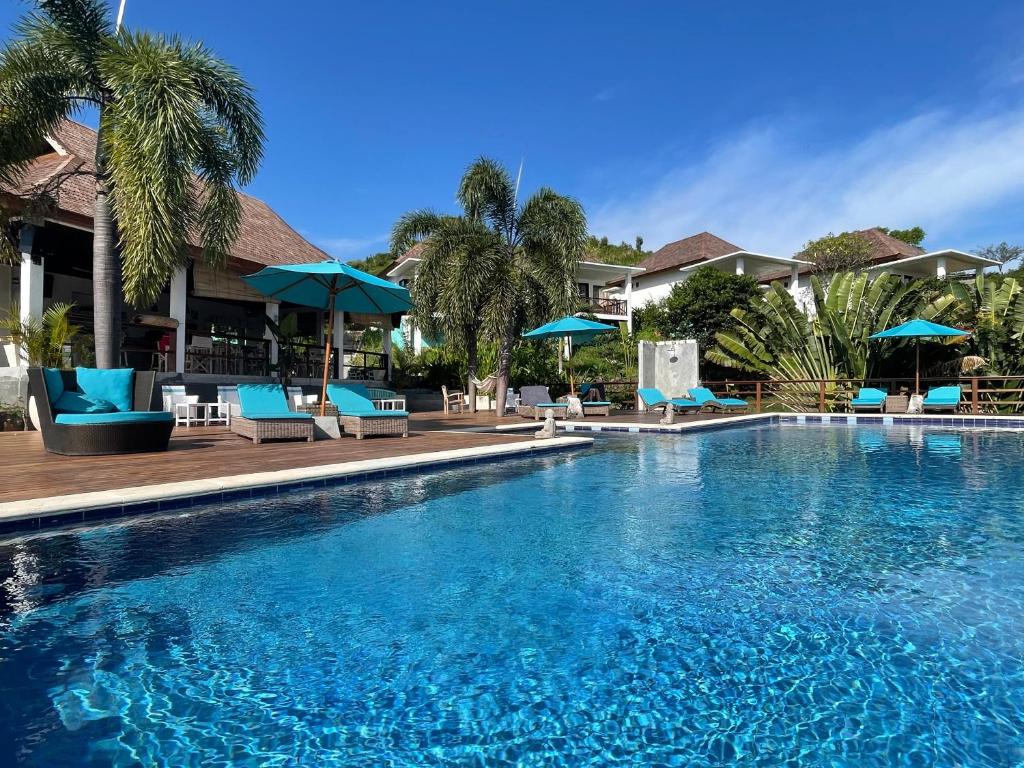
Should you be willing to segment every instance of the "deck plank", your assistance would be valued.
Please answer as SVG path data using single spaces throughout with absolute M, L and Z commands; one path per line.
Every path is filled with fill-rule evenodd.
M 120 456 L 71 457 L 49 454 L 43 448 L 40 435 L 35 432 L 0 432 L 0 464 L 6 471 L 0 490 L 0 502 L 15 501 L 170 482 L 203 479 L 283 469 L 475 447 L 531 440 L 533 431 L 493 433 L 459 431 L 505 424 L 527 424 L 527 420 L 515 416 L 499 419 L 492 413 L 446 415 L 440 412 L 411 414 L 409 437 L 369 437 L 361 441 L 349 436 L 310 444 L 300 441 L 263 443 L 260 447 L 222 427 L 199 427 L 175 429 L 168 452 Z M 614 416 L 587 421 L 656 423 L 658 416 L 619 413 Z

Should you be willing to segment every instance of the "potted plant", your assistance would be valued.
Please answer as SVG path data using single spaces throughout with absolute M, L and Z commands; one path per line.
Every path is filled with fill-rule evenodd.
M 70 315 L 75 305 L 71 303 L 57 303 L 45 310 L 41 318 L 22 318 L 19 305 L 15 303 L 11 305 L 6 316 L 0 318 L 0 329 L 7 332 L 23 361 L 29 367 L 37 366 L 63 369 L 71 363 L 65 351 L 70 349 L 80 331 L 80 326 L 71 323 Z M 28 403 L 28 416 L 34 428 L 40 429 L 34 397 L 30 397 Z

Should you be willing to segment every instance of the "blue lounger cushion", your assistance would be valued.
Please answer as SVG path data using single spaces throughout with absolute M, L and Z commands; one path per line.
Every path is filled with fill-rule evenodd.
M 734 407 L 748 407 L 749 405 L 745 400 L 725 397 L 723 398 L 716 397 L 710 390 L 705 387 L 697 387 L 689 389 L 689 393 L 699 405 L 714 405 Z
M 946 386 L 929 389 L 924 399 L 923 404 L 925 406 L 933 405 L 938 406 L 944 406 L 957 405 L 961 402 L 962 392 L 959 386 Z
M 242 418 L 251 419 L 306 419 L 313 418 L 308 414 L 292 412 L 288 407 L 284 392 L 279 384 L 240 384 L 237 388 Z
M 532 407 L 539 408 L 567 408 L 568 404 L 564 402 L 558 403 L 539 403 Z
M 637 391 L 639 395 L 647 407 L 658 407 L 670 404 L 677 408 L 700 408 L 699 404 L 693 401 L 682 398 L 666 398 L 659 388 L 642 388 Z
M 314 417 L 312 414 L 307 413 L 285 412 L 287 413 L 277 412 L 243 412 L 243 417 L 247 419 L 258 420 L 308 420 Z
M 862 387 L 859 391 L 857 396 L 851 399 L 851 405 L 856 406 L 878 406 L 883 404 L 888 394 L 886 390 Z
M 136 423 L 173 422 L 174 414 L 164 411 L 116 411 L 108 413 L 66 413 L 58 414 L 54 420 L 56 424 L 69 425 L 131 424 Z
M 407 418 L 409 414 L 405 411 L 389 410 L 382 410 L 375 408 L 371 400 L 355 391 L 352 385 L 329 384 L 327 388 L 328 399 L 338 408 L 339 414 L 347 416 L 364 417 L 400 417 Z
M 129 368 L 117 369 L 101 369 L 78 367 L 76 371 L 76 378 L 79 391 L 92 399 L 106 401 L 113 404 L 117 410 L 123 412 L 133 410 L 133 397 L 134 369 Z
M 109 413 L 118 411 L 114 404 L 107 401 L 94 398 L 79 392 L 65 391 L 52 403 L 55 413 L 76 413 L 80 414 L 97 413 Z
M 583 401 L 582 404 L 584 407 L 591 406 L 610 406 L 612 403 L 609 401 Z

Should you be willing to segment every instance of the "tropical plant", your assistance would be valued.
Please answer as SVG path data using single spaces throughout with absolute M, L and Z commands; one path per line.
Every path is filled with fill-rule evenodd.
M 80 326 L 73 324 L 69 319 L 75 305 L 71 303 L 56 303 L 46 309 L 41 318 L 32 317 L 22 318 L 19 307 L 16 303 L 9 307 L 6 316 L 0 318 L 0 328 L 9 335 L 29 367 L 42 366 L 62 369 L 65 365 L 65 349 L 73 344 L 80 331 Z
M 586 250 L 586 218 L 579 202 L 542 187 L 519 206 L 517 187 L 506 169 L 493 160 L 482 157 L 469 166 L 460 183 L 457 198 L 464 211 L 463 216 L 439 216 L 428 211 L 414 212 L 398 222 L 392 236 L 393 253 L 403 252 L 414 240 L 423 239 L 425 255 L 413 286 L 414 314 L 420 323 L 439 323 L 458 331 L 463 343 L 469 342 L 471 326 L 498 343 L 496 396 L 498 412 L 503 414 L 514 349 L 526 327 L 575 311 L 578 304 L 575 281 L 576 266 Z
M 826 276 L 846 271 L 862 269 L 870 262 L 873 244 L 857 232 L 843 232 L 837 235 L 830 232 L 827 235 L 807 243 L 796 257 L 813 263 L 815 271 Z
M 872 334 L 905 320 L 919 304 L 917 286 L 885 273 L 871 280 L 863 273 L 846 272 L 834 276 L 826 292 L 817 276 L 811 278 L 814 305 L 812 313 L 806 314 L 782 285 L 775 281 L 766 292 L 753 297 L 748 308 L 732 310 L 739 326 L 716 334 L 716 346 L 707 353 L 708 359 L 718 364 L 764 376 L 771 380 L 805 380 L 803 384 L 786 384 L 778 388 L 778 400 L 794 410 L 816 410 L 820 394 L 817 380 L 826 380 L 826 402 L 832 404 L 846 392 L 836 386 L 836 379 L 863 380 L 873 375 L 883 349 L 882 345 L 868 340 Z
M 0 54 L 0 181 L 15 182 L 30 163 L 39 145 L 65 120 L 91 106 L 99 110 L 93 243 L 93 281 L 96 355 L 98 367 L 111 368 L 118 364 L 120 338 L 119 321 L 122 296 L 131 304 L 149 304 L 188 258 L 188 237 L 198 239 L 204 258 L 214 264 L 225 260 L 240 228 L 241 209 L 234 185 L 251 181 L 262 157 L 263 134 L 261 117 L 250 87 L 237 72 L 202 45 L 171 37 L 115 29 L 102 0 L 35 0 L 36 9 L 26 14 L 16 26 L 17 35 Z
M 502 258 L 501 238 L 482 222 L 467 215 L 455 216 L 438 214 L 428 210 L 417 210 L 403 215 L 394 226 L 391 239 L 392 251 L 396 258 L 418 242 L 423 242 L 424 246 L 416 276 L 410 289 L 413 304 L 412 321 L 426 334 L 432 337 L 443 337 L 447 345 L 457 352 L 465 352 L 468 364 L 466 379 L 471 411 L 476 410 L 476 383 L 478 375 L 478 344 L 492 287 L 489 282 Z
M 994 375 L 1016 375 L 1024 372 L 1024 351 L 1021 343 L 1024 338 L 1024 287 L 1017 279 L 981 273 L 971 282 L 952 281 L 948 283 L 946 292 L 930 303 L 922 313 L 926 318 L 943 321 L 973 331 L 966 345 L 966 354 L 984 359 L 986 369 Z

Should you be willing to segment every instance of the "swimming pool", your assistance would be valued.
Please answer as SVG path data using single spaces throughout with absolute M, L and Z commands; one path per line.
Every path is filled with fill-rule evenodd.
M 1024 436 L 1017 432 L 772 425 L 696 434 L 600 437 L 593 449 L 232 504 L 93 528 L 0 541 L 0 765 L 15 757 L 28 765 L 570 765 L 624 762 L 675 765 L 1016 765 L 1024 757 Z

